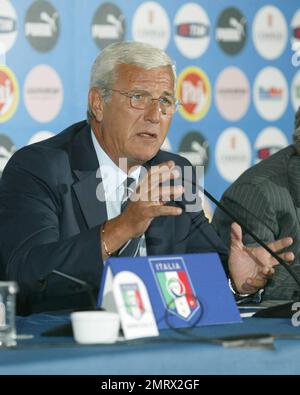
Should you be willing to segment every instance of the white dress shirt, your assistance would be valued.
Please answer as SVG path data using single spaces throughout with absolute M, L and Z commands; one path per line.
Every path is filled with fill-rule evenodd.
M 92 130 L 91 133 L 92 140 L 96 153 L 101 171 L 101 174 L 106 204 L 107 216 L 108 220 L 120 215 L 121 209 L 121 202 L 125 192 L 124 183 L 128 175 L 114 163 L 99 144 Z M 145 235 L 141 237 L 139 256 L 145 256 L 147 255 Z M 141 168 L 139 165 L 130 175 L 135 181 L 138 184 Z

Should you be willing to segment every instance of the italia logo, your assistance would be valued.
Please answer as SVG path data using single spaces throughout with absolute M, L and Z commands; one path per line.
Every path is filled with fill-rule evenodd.
M 6 121 L 12 116 L 16 109 L 19 99 L 19 90 L 17 80 L 13 72 L 6 66 L 0 64 L 0 122 Z
M 131 283 L 127 284 L 121 284 L 120 286 L 124 304 L 126 308 L 126 312 L 132 317 L 137 320 L 141 318 L 145 311 L 140 291 L 137 283 Z
M 195 312 L 199 310 L 200 307 L 183 259 L 179 257 L 180 258 L 155 258 L 149 259 L 149 262 L 166 309 L 173 314 L 178 316 L 183 319 L 187 320 L 191 319 Z
M 178 78 L 177 95 L 182 105 L 180 106 L 179 110 L 182 116 L 187 119 L 191 121 L 197 121 L 205 116 L 209 108 L 211 101 L 211 89 L 209 80 L 206 74 L 200 69 L 196 67 L 192 66 L 185 69 L 181 72 Z

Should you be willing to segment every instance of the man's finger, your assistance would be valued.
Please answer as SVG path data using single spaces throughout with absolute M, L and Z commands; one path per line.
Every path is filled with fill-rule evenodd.
M 180 184 L 179 186 L 171 187 L 162 187 L 161 190 L 156 192 L 153 197 L 153 200 L 158 200 L 167 202 L 178 198 L 183 195 L 184 189 Z M 151 198 L 152 200 L 152 195 Z
M 261 278 L 255 277 L 257 278 L 248 278 L 246 282 L 242 285 L 243 292 L 248 293 L 254 293 L 265 286 L 267 282 L 267 278 Z
M 264 275 L 267 278 L 271 278 L 275 272 L 274 268 L 272 267 L 264 267 L 262 270 L 263 277 Z
M 287 237 L 279 240 L 274 241 L 267 244 L 270 249 L 275 252 L 278 252 L 287 247 L 288 247 L 293 244 L 293 240 L 291 237 Z
M 236 241 L 238 242 L 242 242 L 242 230 L 240 226 L 235 222 L 231 224 L 231 240 L 232 242 Z
M 163 204 L 159 204 L 157 205 L 153 205 L 147 209 L 147 214 L 148 212 L 149 217 L 170 216 L 177 216 L 181 214 L 182 213 L 182 209 L 177 207 L 171 206 L 164 206 Z
M 290 262 L 294 261 L 295 257 L 295 255 L 291 252 L 285 252 L 287 253 L 278 254 L 278 255 L 282 260 L 286 262 Z M 273 266 L 278 265 L 279 263 L 276 258 L 272 257 L 272 258 L 271 262 Z

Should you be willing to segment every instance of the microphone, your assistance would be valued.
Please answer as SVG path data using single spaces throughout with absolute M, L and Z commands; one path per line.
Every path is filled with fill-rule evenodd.
M 85 290 L 88 295 L 92 310 L 96 310 L 96 302 L 95 298 L 93 294 L 93 288 L 86 282 L 82 280 L 70 275 L 63 272 L 57 270 L 53 270 L 51 273 L 59 276 L 81 285 L 82 289 Z
M 75 283 L 80 285 L 84 291 L 86 291 L 87 295 L 88 295 L 91 307 L 91 310 L 96 310 L 103 311 L 103 308 L 97 308 L 96 304 L 96 300 L 93 293 L 93 289 L 91 285 L 84 281 L 78 278 L 57 270 L 53 270 L 50 274 L 54 274 Z M 66 323 L 55 327 L 45 331 L 40 334 L 43 336 L 73 336 L 73 331 L 71 321 Z

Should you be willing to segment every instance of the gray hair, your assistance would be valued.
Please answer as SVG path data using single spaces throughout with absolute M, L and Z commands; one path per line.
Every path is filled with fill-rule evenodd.
M 298 155 L 300 155 L 300 107 L 299 107 L 295 115 L 295 120 L 293 138 L 295 147 L 297 151 Z
M 109 89 L 113 88 L 117 78 L 117 65 L 124 64 L 128 64 L 137 66 L 147 70 L 154 68 L 165 66 L 171 66 L 174 77 L 174 89 L 175 91 L 176 77 L 176 72 L 175 65 L 171 58 L 162 50 L 145 43 L 135 42 L 118 42 L 108 46 L 98 55 L 93 64 L 90 78 L 89 89 L 94 88 L 100 89 L 105 102 L 109 100 L 111 93 Z M 93 118 L 93 114 L 88 103 L 87 116 L 88 123 Z

